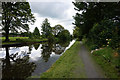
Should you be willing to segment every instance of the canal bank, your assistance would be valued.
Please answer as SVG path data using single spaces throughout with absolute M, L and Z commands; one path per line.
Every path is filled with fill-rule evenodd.
M 80 47 L 81 46 L 79 41 L 76 41 L 69 49 L 65 51 L 65 53 L 52 65 L 53 66 L 39 77 L 44 78 L 80 78 L 78 77 L 82 78 L 85 78 L 86 76 L 84 68 L 84 65 L 81 60 L 78 53 L 79 53 Z M 80 71 L 81 72 L 77 72 L 79 67 Z
M 101 73 L 101 68 L 97 65 L 90 55 L 89 51 L 88 50 L 84 45 L 84 44 L 81 43 L 83 42 L 77 41 L 72 45 L 72 47 L 67 50 L 66 51 L 52 66 L 52 67 L 40 76 L 40 78 L 104 78 L 104 76 L 102 72 Z
M 32 44 L 37 43 L 47 42 L 49 40 L 45 39 L 32 39 L 34 40 L 28 39 L 20 39 L 15 41 L 5 42 L 3 41 L 0 45 L 0 47 L 7 47 L 5 46 L 9 47 L 20 46 L 28 45 Z

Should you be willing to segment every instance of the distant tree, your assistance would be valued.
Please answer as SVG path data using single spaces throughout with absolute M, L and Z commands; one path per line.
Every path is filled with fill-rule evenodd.
M 49 33 L 52 33 L 52 29 L 49 22 L 48 21 L 47 17 L 43 22 L 41 28 L 42 26 L 42 36 L 46 37 L 44 38 L 49 38 L 47 37 L 51 34 Z
M 55 37 L 51 32 L 48 37 L 48 42 L 50 43 L 54 43 L 55 41 Z
M 18 32 L 18 30 L 23 30 L 23 29 L 27 31 L 29 30 L 28 22 L 31 23 L 29 22 L 33 23 L 35 20 L 35 19 L 32 13 L 31 12 L 30 6 L 28 2 L 3 2 L 2 5 L 2 10 L 3 8 L 2 13 L 2 19 L 3 29 L 5 32 L 5 37 L 6 37 L 5 41 L 9 41 L 9 33 L 10 31 L 14 31 Z
M 56 35 L 54 36 L 58 35 L 58 33 L 64 30 L 64 27 L 62 25 L 58 24 L 59 25 L 54 25 L 56 26 L 52 27 L 53 35 Z
M 32 32 L 27 33 L 30 34 L 27 36 L 31 39 L 32 39 L 34 35 L 33 34 Z
M 71 36 L 69 31 L 68 30 L 65 30 L 61 31 L 59 34 L 58 32 L 58 37 L 60 41 L 66 41 L 71 39 Z
M 38 28 L 36 26 L 33 33 L 34 38 L 40 38 L 40 33 Z

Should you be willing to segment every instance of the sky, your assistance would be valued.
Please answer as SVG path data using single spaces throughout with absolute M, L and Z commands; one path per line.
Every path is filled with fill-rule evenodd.
M 74 21 L 73 17 L 75 14 L 74 5 L 72 4 L 72 0 L 58 0 L 60 1 L 56 0 L 48 0 L 50 1 L 46 0 L 38 0 L 40 1 L 36 0 L 28 0 L 29 3 L 31 8 L 32 12 L 34 15 L 36 19 L 36 23 L 35 21 L 34 25 L 30 25 L 30 31 L 33 32 L 34 28 L 37 27 L 38 27 L 38 28 L 40 31 L 41 33 L 41 27 L 42 23 L 46 17 L 47 19 L 48 17 L 49 22 L 51 26 L 52 27 L 53 27 L 58 24 L 61 24 L 65 29 L 70 30 L 68 31 L 72 34 L 73 33 L 74 25 L 72 24 Z

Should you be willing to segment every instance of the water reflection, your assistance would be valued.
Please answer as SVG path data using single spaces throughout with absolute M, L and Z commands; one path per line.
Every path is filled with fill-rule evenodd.
M 5 79 L 13 80 L 22 79 L 23 80 L 30 76 L 31 76 L 32 72 L 34 71 L 36 66 L 34 62 L 29 62 L 29 55 L 28 55 L 25 53 L 22 54 L 25 56 L 18 56 L 18 53 L 14 54 L 11 54 L 10 56 L 9 52 L 9 48 L 7 47 L 5 47 L 6 51 L 6 55 L 5 59 L 2 60 L 3 64 L 2 65 L 2 80 L 7 80 Z
M 49 58 L 51 53 L 52 53 L 53 44 L 51 43 L 47 43 L 49 44 L 42 44 L 42 47 L 41 48 L 43 49 L 41 55 L 42 53 L 42 58 L 43 58 L 45 62 L 47 62 Z
M 72 43 L 68 42 L 55 44 L 56 43 L 47 43 L 39 44 L 41 43 L 31 45 L 15 47 L 8 47 L 2 48 L 2 51 L 0 51 L 0 58 L 3 58 L 2 63 L 3 63 L 2 66 L 2 80 L 4 80 L 8 78 L 11 79 L 21 78 L 22 80 L 28 78 L 26 77 L 35 76 L 40 76 L 40 74 L 44 72 L 50 68 L 53 63 L 57 60 L 66 49 L 66 48 L 70 47 L 69 45 L 73 44 L 74 41 L 70 42 Z
M 29 45 L 29 53 L 30 55 L 33 47 L 31 46 L 33 45 Z
M 59 55 L 64 52 L 65 48 L 71 43 L 68 41 L 67 42 L 59 43 L 60 44 L 55 44 L 53 50 L 55 53 L 55 54 L 59 54 Z
M 52 43 L 42 44 L 42 47 L 41 48 L 43 49 L 41 55 L 42 53 L 42 57 L 46 63 L 48 61 L 50 56 L 52 53 L 53 52 L 56 54 L 60 55 L 60 54 L 64 52 L 65 48 L 69 45 L 70 42 L 66 42 L 62 44 L 54 44 Z
M 33 45 L 36 50 L 39 48 L 40 44 L 41 43 L 38 43 Z

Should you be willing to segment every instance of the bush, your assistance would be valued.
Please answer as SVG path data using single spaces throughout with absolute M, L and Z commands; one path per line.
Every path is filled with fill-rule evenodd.
M 106 39 L 111 39 L 113 35 L 111 34 L 113 34 L 112 30 L 114 29 L 113 22 L 108 20 L 104 20 L 99 23 L 95 24 L 91 30 L 90 29 L 89 40 L 99 47 L 102 47 L 103 45 L 107 45 L 107 43 Z

